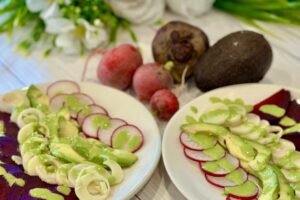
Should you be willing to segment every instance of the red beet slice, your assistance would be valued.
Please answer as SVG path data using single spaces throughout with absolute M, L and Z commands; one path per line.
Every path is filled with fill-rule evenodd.
M 0 199 L 2 200 L 6 200 L 8 195 L 8 192 L 10 188 L 6 180 L 3 176 L 0 176 L 0 189 L 1 187 L 0 191 L 1 189 L 0 195 Z
M 282 136 L 283 139 L 286 139 L 294 143 L 295 146 L 297 151 L 300 151 L 300 132 L 296 132 L 294 133 L 290 133 Z
M 300 102 L 296 101 L 298 100 L 295 100 L 291 101 L 287 110 L 286 116 L 290 117 L 291 118 L 297 122 L 298 123 L 300 123 Z
M 8 136 L 3 136 L 5 137 L 0 137 L 0 159 L 2 162 L 9 163 L 15 163 L 11 160 L 11 156 L 16 155 L 18 155 L 19 157 L 20 154 L 18 150 L 18 146 L 19 146 L 17 141 L 12 137 Z
M 0 166 L 4 168 L 8 173 L 15 174 L 24 173 L 23 169 L 20 167 L 13 164 L 1 164 Z
M 0 112 L 0 121 L 3 121 L 4 122 L 5 134 L 6 136 L 10 136 L 14 138 L 17 138 L 17 133 L 18 135 L 19 128 L 15 123 L 10 121 L 10 114 L 8 113 Z
M 291 95 L 289 91 L 284 89 L 282 89 L 280 90 L 271 96 L 264 100 L 254 106 L 253 113 L 257 114 L 258 115 L 263 119 L 268 120 L 271 124 L 276 125 L 277 125 L 280 118 L 264 113 L 259 110 L 260 107 L 267 104 L 273 104 L 278 106 L 284 109 L 285 110 L 287 110 L 290 102 L 291 100 Z

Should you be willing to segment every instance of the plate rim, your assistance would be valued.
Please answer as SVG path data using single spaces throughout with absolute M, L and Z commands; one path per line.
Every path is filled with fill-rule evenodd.
M 256 86 L 261 87 L 259 86 L 268 87 L 275 87 L 287 89 L 291 91 L 292 92 L 296 92 L 300 94 L 300 88 L 291 87 L 289 86 L 285 86 L 278 84 L 258 83 L 243 83 L 245 84 L 240 84 L 232 85 L 221 87 L 205 92 L 201 93 L 200 95 L 186 103 L 170 120 L 166 126 L 163 133 L 162 144 L 162 158 L 166 171 L 172 182 L 175 186 L 185 198 L 189 199 L 193 199 L 190 195 L 185 192 L 183 188 L 179 188 L 177 180 L 171 172 L 170 174 L 170 166 L 166 160 L 166 149 L 167 147 L 166 142 L 166 138 L 165 140 L 168 131 L 174 122 L 173 122 L 181 113 L 180 111 L 186 110 L 190 105 L 202 98 L 206 96 L 208 96 L 212 93 L 218 92 L 222 90 L 227 89 L 233 88 L 233 89 L 241 87 L 252 87 Z
M 155 119 L 151 113 L 144 104 L 125 91 L 122 91 L 112 87 L 101 84 L 98 84 L 93 82 L 83 81 L 85 82 L 80 81 L 70 80 L 70 81 L 76 82 L 79 86 L 84 85 L 93 85 L 93 87 L 100 87 L 105 88 L 105 89 L 114 91 L 114 93 L 119 93 L 117 94 L 128 96 L 126 97 L 130 99 L 144 108 L 152 118 L 155 126 L 154 129 L 156 129 L 155 134 L 157 134 L 157 141 L 155 147 L 156 147 L 154 152 L 156 152 L 157 156 L 153 159 L 152 166 L 148 173 L 141 182 L 137 185 L 122 198 L 126 199 L 130 199 L 138 193 L 147 183 L 151 178 L 157 167 L 162 156 L 162 139 L 161 132 Z M 22 87 L 17 89 L 11 90 L 4 93 L 0 94 L 0 97 L 6 94 L 11 92 L 22 91 L 27 90 L 30 85 L 34 85 L 38 87 L 42 87 L 46 89 L 46 87 L 55 82 L 60 80 L 56 80 L 54 81 L 50 82 L 37 83 L 33 83 L 27 86 Z M 68 80 L 70 79 L 60 79 L 63 80 Z M 153 134 L 152 132 L 151 135 Z

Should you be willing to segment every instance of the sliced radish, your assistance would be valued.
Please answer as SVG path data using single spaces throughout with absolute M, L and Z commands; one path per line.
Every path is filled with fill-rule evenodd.
M 221 157 L 216 159 L 204 153 L 206 152 L 203 151 L 193 150 L 186 148 L 184 148 L 184 153 L 186 157 L 194 161 L 199 162 L 215 161 L 225 156 L 225 150 L 224 153 Z M 214 148 L 218 145 L 215 146 L 211 148 Z
M 66 95 L 69 95 L 67 94 L 59 94 L 55 96 L 53 96 L 50 100 L 50 107 L 53 111 L 57 111 L 63 107 L 65 100 Z
M 200 146 L 199 144 L 190 139 L 189 135 L 186 133 L 182 132 L 180 135 L 180 141 L 183 146 L 188 149 L 198 151 L 204 150 L 205 148 Z M 217 141 L 218 140 L 215 140 L 215 144 L 212 145 L 216 145 Z
M 107 110 L 103 107 L 99 105 L 95 104 L 91 104 L 92 105 L 89 105 L 90 110 L 91 108 L 91 112 L 88 114 L 92 114 L 99 113 L 104 114 L 108 116 L 108 114 Z M 84 119 L 87 115 L 86 115 L 81 111 L 80 111 L 77 116 L 76 119 L 77 117 L 77 123 L 78 121 L 79 125 L 82 125 L 82 123 Z
M 213 176 L 206 174 L 205 175 L 206 180 L 213 185 L 218 187 L 222 188 L 226 187 L 240 185 L 236 183 L 232 181 L 231 181 L 226 177 L 231 175 L 229 174 L 236 173 L 241 173 L 242 177 L 242 180 L 240 184 L 244 183 L 248 178 L 248 174 L 242 169 L 240 168 L 230 173 L 226 176 L 220 177 Z
M 125 150 L 132 152 L 135 152 L 140 149 L 144 141 L 144 138 L 141 130 L 137 127 L 133 125 L 129 124 L 128 124 L 120 127 L 115 130 L 111 138 L 111 143 L 113 148 Z
M 113 134 L 116 129 L 124 125 L 127 125 L 128 123 L 122 119 L 118 118 L 110 118 L 110 127 L 106 129 L 99 129 L 97 135 L 98 135 L 98 139 L 104 143 L 110 146 L 112 146 L 111 143 L 111 139 Z
M 93 113 L 95 114 L 88 115 L 83 121 L 82 126 L 82 130 L 87 137 L 96 138 L 98 138 L 98 129 L 101 127 L 108 127 L 110 123 L 110 118 L 107 116 L 103 114 L 99 113 Z
M 228 187 L 225 187 L 225 193 L 227 193 L 229 198 L 232 199 L 247 200 L 251 200 L 256 199 L 259 193 L 259 190 L 256 184 L 249 180 L 244 183 L 238 186 Z M 247 190 L 244 190 L 250 193 L 246 195 L 240 194 L 239 195 L 240 189 L 240 187 L 242 187 Z M 249 191 L 250 186 L 251 187 L 256 187 L 252 189 L 254 190 L 253 191 Z M 236 187 L 236 189 L 234 188 Z
M 47 92 L 46 92 L 49 97 L 51 97 L 55 96 L 59 94 L 67 94 L 78 93 L 80 92 L 80 88 L 78 84 L 76 82 L 68 80 L 61 80 L 53 83 L 47 88 Z
M 90 105 L 95 103 L 93 99 L 93 98 L 88 95 L 84 93 L 74 93 L 71 95 L 74 95 L 79 101 L 81 103 L 86 105 Z
M 203 172 L 208 175 L 218 177 L 222 177 L 227 175 L 233 171 L 237 169 L 238 169 L 239 165 L 239 160 L 231 155 L 227 153 L 226 154 L 223 158 L 222 158 L 216 161 L 212 161 L 203 163 L 200 163 L 200 167 Z M 206 168 L 207 164 L 208 166 L 210 164 L 212 164 L 216 165 L 217 164 L 218 166 L 216 171 L 212 171 Z M 224 166 L 222 162 L 228 162 L 232 164 L 229 170 L 229 167 L 228 169 L 224 168 Z

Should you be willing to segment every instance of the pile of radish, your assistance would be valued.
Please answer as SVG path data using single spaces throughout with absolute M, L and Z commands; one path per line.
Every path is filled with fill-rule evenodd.
M 205 148 L 201 146 L 197 143 L 190 139 L 188 135 L 184 132 L 181 132 L 179 140 L 183 147 L 184 154 L 188 159 L 198 163 L 200 169 L 204 175 L 206 180 L 211 184 L 226 191 L 226 188 L 230 187 L 234 187 L 239 185 L 244 184 L 248 181 L 251 181 L 255 183 L 258 181 L 256 178 L 249 174 L 243 169 L 240 167 L 240 163 L 238 159 L 228 153 L 224 151 L 224 153 L 218 158 L 213 158 L 210 156 L 205 154 L 204 151 L 208 149 L 214 148 L 220 145 L 216 139 L 213 143 L 214 147 Z M 220 168 L 216 171 L 211 171 L 205 168 L 205 166 L 222 160 L 225 159 L 233 165 L 232 169 L 228 170 Z M 254 200 L 258 197 L 260 188 L 256 187 L 256 191 L 252 194 L 248 196 L 237 196 L 239 195 L 229 193 L 226 200 Z M 240 173 L 242 176 L 242 181 L 238 184 L 226 178 L 232 173 Z
M 63 80 L 52 83 L 47 89 L 47 94 L 50 99 L 50 107 L 53 111 L 57 111 L 64 107 L 66 97 L 71 96 L 81 103 L 89 108 L 89 112 L 85 114 L 83 110 L 79 110 L 71 113 L 71 117 L 77 122 L 81 129 L 82 135 L 89 138 L 93 138 L 97 139 L 106 144 L 114 148 L 121 149 L 133 152 L 137 151 L 142 147 L 144 139 L 142 131 L 134 125 L 128 123 L 123 119 L 117 118 L 110 116 L 107 110 L 103 106 L 96 104 L 92 97 L 86 94 L 81 92 L 80 86 L 75 82 L 67 80 Z M 124 144 L 119 146 L 116 141 L 120 134 L 124 133 L 125 131 L 127 135 L 127 139 L 128 143 L 134 139 L 138 141 L 133 145 Z M 100 119 L 108 123 L 100 126 L 96 126 L 92 121 L 96 119 Z
M 142 57 L 137 48 L 129 44 L 123 44 L 110 50 L 98 50 L 90 55 L 85 66 L 82 81 L 84 81 L 84 77 L 87 69 L 88 63 L 91 57 L 96 54 L 102 54 L 103 56 L 98 66 L 97 74 L 98 78 L 102 84 L 122 90 L 125 90 L 132 87 L 138 99 L 142 101 L 150 101 L 154 93 L 161 90 L 167 90 L 172 95 L 161 95 L 157 94 L 155 98 L 156 99 L 151 105 L 152 110 L 156 113 L 159 118 L 163 120 L 168 120 L 179 108 L 178 98 L 173 94 L 171 90 L 173 86 L 173 79 L 170 72 L 163 65 L 156 63 L 149 63 L 143 64 Z M 70 89 L 75 89 L 71 85 Z

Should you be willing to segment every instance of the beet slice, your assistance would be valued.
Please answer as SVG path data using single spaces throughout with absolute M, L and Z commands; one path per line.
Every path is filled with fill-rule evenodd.
M 19 146 L 17 141 L 12 137 L 8 136 L 3 136 L 5 137 L 0 137 L 0 160 L 3 162 L 11 164 L 15 164 L 14 163 L 11 159 L 11 156 L 15 155 L 19 156 L 20 154 L 18 150 L 18 146 Z
M 16 165 L 12 164 L 1 164 L 0 166 L 4 168 L 8 173 L 15 174 L 24 173 L 23 169 L 20 167 Z
M 0 189 L 1 187 L 0 192 L 1 190 L 0 195 L 0 199 L 2 200 L 6 200 L 8 196 L 8 192 L 10 188 L 6 180 L 3 176 L 0 176 Z
M 294 143 L 295 146 L 297 151 L 300 151 L 300 132 L 296 132 L 294 133 L 290 133 L 282 136 L 282 138 L 290 141 Z
M 267 104 L 273 104 L 278 106 L 284 109 L 285 110 L 287 110 L 290 102 L 291 100 L 291 95 L 289 91 L 284 89 L 282 89 L 280 90 L 271 96 L 255 105 L 253 110 L 253 114 L 254 113 L 258 115 L 263 119 L 267 120 L 271 123 L 269 124 L 277 125 L 280 119 L 274 116 L 264 113 L 259 110 L 260 107 Z
M 16 139 L 17 139 L 17 135 L 19 130 L 19 127 L 15 123 L 10 121 L 10 114 L 8 113 L 0 112 L 0 121 L 3 121 L 4 122 L 5 134 L 6 136 L 10 136 Z
M 295 100 L 291 101 L 287 110 L 286 116 L 290 117 L 291 118 L 297 122 L 298 123 L 300 123 L 300 102 L 296 101 L 298 100 Z

